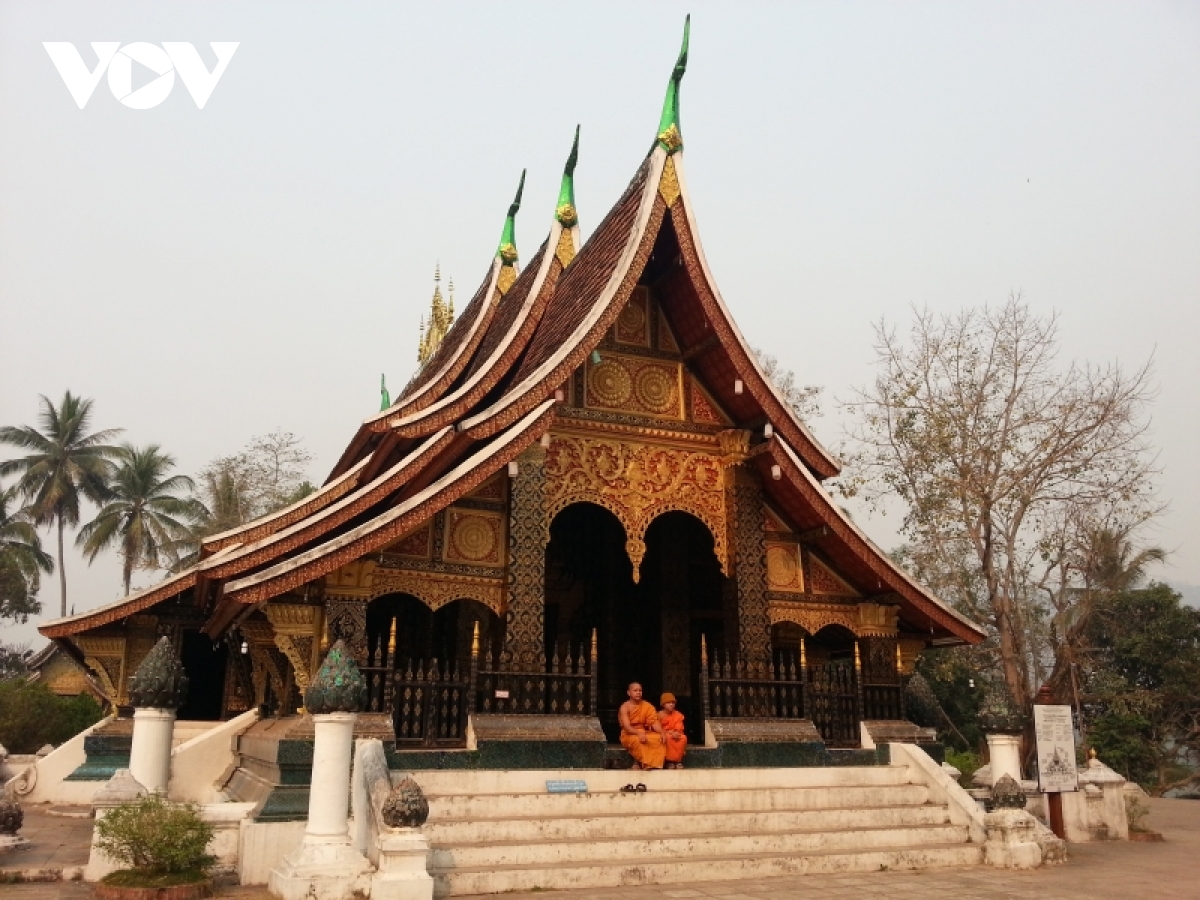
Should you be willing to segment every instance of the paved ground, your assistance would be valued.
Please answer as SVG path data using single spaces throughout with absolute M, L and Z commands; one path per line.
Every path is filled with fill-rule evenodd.
M 1200 900 L 1200 801 L 1152 800 L 1148 826 L 1165 834 L 1166 843 L 1070 844 L 1068 863 L 1027 873 L 983 868 L 930 870 L 916 873 L 884 872 L 849 875 L 824 875 L 725 882 L 502 895 L 501 900 L 691 900 L 792 900 L 799 897 L 820 900 L 920 900 L 937 897 L 955 900 Z M 2 900 L 89 900 L 90 886 L 76 882 L 0 885 Z M 51 817 L 40 814 L 38 847 L 25 853 L 55 853 L 77 860 L 78 849 L 69 836 L 72 827 L 90 830 L 90 822 L 75 820 L 48 821 Z M 263 888 L 227 888 L 220 893 L 231 900 L 268 900 Z M 27 815 L 27 831 L 35 822 Z M 11 857 L 3 863 L 12 867 Z
M 69 870 L 87 865 L 93 826 L 93 819 L 67 815 L 53 815 L 46 811 L 46 806 L 25 806 L 24 822 L 19 834 L 31 842 L 27 849 L 0 856 L 0 872 L 7 869 L 34 870 Z M 63 807 L 62 812 L 74 813 L 79 811 Z

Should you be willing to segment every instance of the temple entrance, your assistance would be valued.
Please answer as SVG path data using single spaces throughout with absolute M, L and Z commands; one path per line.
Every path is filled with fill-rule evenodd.
M 465 745 L 466 722 L 475 690 L 470 678 L 473 635 L 478 624 L 481 651 L 489 652 L 500 638 L 500 621 L 490 609 L 475 600 L 459 599 L 434 610 L 410 594 L 388 594 L 371 601 L 366 610 L 367 665 L 360 667 L 368 686 L 367 712 L 388 713 L 392 718 L 397 747 L 457 747 Z
M 181 662 L 189 680 L 188 691 L 184 703 L 176 713 L 179 720 L 215 721 L 221 719 L 223 710 L 224 686 L 228 648 L 223 640 L 217 642 L 198 631 L 186 630 L 182 632 L 181 651 Z
M 792 666 L 801 661 L 800 673 L 804 684 L 804 715 L 811 719 L 827 745 L 833 747 L 851 747 L 860 745 L 859 721 L 862 717 L 860 689 L 861 673 L 855 659 L 856 637 L 851 631 L 841 625 L 828 625 L 810 635 L 798 625 L 784 622 L 772 627 L 773 660 L 778 668 Z
M 585 644 L 594 628 L 598 629 L 599 659 L 598 715 L 609 741 L 618 741 L 617 711 L 630 681 L 642 682 L 646 699 L 656 705 L 662 692 L 673 692 L 686 718 L 689 741 L 702 745 L 704 735 L 699 686 L 701 637 L 712 653 L 725 648 L 726 597 L 732 596 L 713 550 L 713 538 L 702 523 L 687 513 L 671 512 L 658 517 L 648 529 L 640 582 L 635 584 L 625 547 L 626 533 L 614 515 L 599 506 L 584 503 L 568 506 L 553 521 L 546 556 L 545 636 L 548 659 Z

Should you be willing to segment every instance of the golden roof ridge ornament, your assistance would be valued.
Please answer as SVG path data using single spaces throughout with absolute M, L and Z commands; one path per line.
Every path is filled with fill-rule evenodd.
M 453 296 L 453 281 L 449 281 L 451 293 L 449 304 L 444 300 L 440 288 L 440 262 L 435 267 L 434 288 L 428 320 L 422 319 L 418 350 L 418 360 L 422 365 L 432 356 L 454 322 Z

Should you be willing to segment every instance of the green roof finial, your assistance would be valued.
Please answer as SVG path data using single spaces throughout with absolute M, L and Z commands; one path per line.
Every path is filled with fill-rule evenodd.
M 683 147 L 679 118 L 679 86 L 686 69 L 690 27 L 690 13 L 686 18 L 681 50 L 671 76 L 665 97 L 657 135 L 656 142 L 664 148 L 668 155 L 672 155 Z
M 515 217 L 520 207 L 525 179 L 525 170 L 523 170 L 517 192 L 513 202 L 509 208 L 497 254 L 505 265 L 511 265 L 516 262 L 518 257 L 515 242 Z
M 386 387 L 386 379 L 384 374 L 381 374 L 381 400 L 380 411 L 384 411 L 392 406 L 389 393 Z
M 577 224 L 577 214 L 575 203 L 573 176 L 578 157 L 579 135 L 580 129 L 577 124 L 573 145 L 565 167 L 555 213 L 556 218 L 564 228 L 570 228 Z

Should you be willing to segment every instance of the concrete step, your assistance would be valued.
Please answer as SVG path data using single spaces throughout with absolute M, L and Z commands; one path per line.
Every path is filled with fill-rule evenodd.
M 826 831 L 881 827 L 910 827 L 945 824 L 949 819 L 946 807 L 933 805 L 893 806 L 855 808 L 727 812 L 717 816 L 673 813 L 621 814 L 555 818 L 527 817 L 430 820 L 423 828 L 433 846 L 451 847 L 479 841 L 539 842 L 551 840 L 597 840 L 644 837 L 648 835 L 667 837 L 700 831 L 712 834 L 752 834 L 771 831 Z
M 653 866 L 664 860 L 683 860 L 720 856 L 750 857 L 768 855 L 793 855 L 818 852 L 866 850 L 966 843 L 968 836 L 966 826 L 943 824 L 896 828 L 861 828 L 850 831 L 814 831 L 774 830 L 748 834 L 710 833 L 700 832 L 667 837 L 649 837 L 584 841 L 570 839 L 533 842 L 484 842 L 431 848 L 429 867 L 444 870 L 456 870 L 520 865 L 538 867 L 555 864 L 585 865 L 613 860 L 636 861 Z M 692 826 L 703 828 L 706 821 L 697 817 Z
M 653 787 L 645 793 L 532 794 L 428 795 L 431 823 L 449 820 L 475 820 L 493 818 L 549 818 L 639 815 L 651 813 L 716 814 L 729 812 L 784 811 L 891 806 L 919 806 L 928 803 L 930 793 L 924 785 L 896 784 L 875 786 L 728 789 L 722 790 L 664 790 Z
M 625 784 L 643 782 L 652 790 L 723 790 L 727 789 L 880 786 L 905 784 L 909 781 L 907 766 L 863 766 L 859 767 L 820 767 L 664 770 L 648 771 L 622 770 L 430 770 L 409 772 L 428 796 L 530 793 L 545 794 L 547 781 L 582 780 L 593 793 L 614 792 Z
M 430 868 L 435 880 L 435 893 L 438 897 L 545 889 L 587 888 L 711 881 L 725 881 L 786 875 L 895 870 L 977 865 L 982 863 L 982 846 L 964 843 L 884 848 L 859 851 L 838 850 L 802 853 L 766 853 L 749 856 L 714 855 L 683 858 L 641 859 L 608 859 L 587 864 L 568 863 L 557 865 L 533 866 L 521 864 L 445 870 Z

